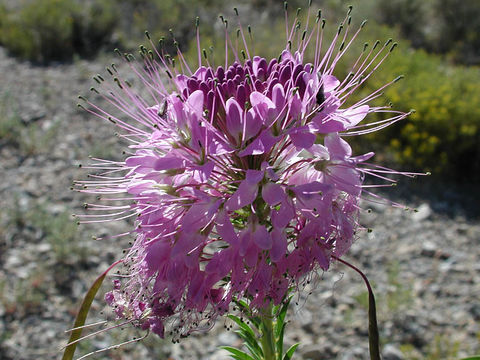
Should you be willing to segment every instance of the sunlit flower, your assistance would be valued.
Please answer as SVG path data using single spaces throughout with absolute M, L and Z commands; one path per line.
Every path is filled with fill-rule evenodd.
M 298 25 L 287 31 L 287 45 L 278 58 L 268 60 L 249 53 L 244 40 L 245 52 L 238 52 L 227 37 L 226 44 L 235 60 L 229 65 L 214 67 L 206 59 L 202 65 L 202 52 L 199 43 L 199 66 L 191 72 L 179 51 L 175 67 L 172 59 L 160 50 L 151 53 L 143 47 L 144 64 L 129 60 L 132 71 L 140 81 L 142 89 L 137 91 L 111 68 L 112 82 L 97 79 L 105 88 L 104 95 L 117 109 L 117 115 L 108 113 L 87 101 L 89 111 L 116 124 L 131 143 L 128 157 L 122 163 L 97 159 L 92 168 L 104 171 L 92 181 L 79 182 L 82 191 L 100 194 L 102 199 L 116 199 L 115 194 L 125 194 L 126 206 L 88 205 L 94 210 L 108 210 L 103 219 L 115 219 L 136 215 L 135 240 L 124 259 L 126 276 L 105 297 L 118 316 L 163 337 L 167 328 L 175 340 L 198 329 L 210 328 L 217 317 L 231 311 L 235 301 L 243 298 L 254 312 L 283 301 L 290 292 L 300 290 L 303 280 L 329 268 L 331 261 L 347 252 L 361 227 L 358 222 L 361 196 L 365 195 L 364 174 L 383 176 L 392 171 L 365 163 L 374 153 L 354 157 L 346 137 L 373 131 L 405 118 L 408 114 L 369 104 L 381 94 L 382 88 L 356 103 L 347 100 L 370 76 L 391 50 L 391 42 L 362 51 L 346 79 L 340 80 L 334 76 L 335 67 L 359 32 L 350 35 L 350 21 L 348 17 L 329 45 L 325 46 L 322 20 L 318 16 L 316 25 L 299 36 Z M 388 119 L 367 125 L 359 125 L 368 113 L 386 112 Z M 315 47 L 312 62 L 304 61 L 307 47 Z

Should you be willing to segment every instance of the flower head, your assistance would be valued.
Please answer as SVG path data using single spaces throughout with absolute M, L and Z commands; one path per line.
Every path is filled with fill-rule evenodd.
M 192 72 L 178 51 L 181 68 L 160 50 L 154 54 L 142 48 L 144 59 L 142 65 L 130 60 L 131 68 L 142 84 L 142 96 L 112 70 L 114 84 L 98 79 L 106 88 L 105 97 L 119 110 L 118 115 L 110 114 L 87 101 L 89 111 L 116 124 L 131 143 L 129 156 L 122 162 L 99 160 L 92 167 L 104 171 L 95 182 L 80 182 L 84 191 L 106 195 L 127 193 L 131 203 L 125 207 L 92 206 L 101 209 L 122 211 L 106 212 L 113 217 L 136 216 L 135 241 L 125 257 L 126 279 L 107 294 L 106 299 L 120 317 L 163 337 L 166 326 L 176 339 L 198 329 L 211 327 L 216 317 L 229 312 L 235 300 L 245 299 L 253 311 L 259 311 L 271 303 L 278 304 L 308 276 L 329 268 L 331 261 L 347 252 L 361 227 L 358 218 L 365 174 L 382 174 L 390 171 L 365 163 L 374 153 L 354 157 L 346 137 L 373 131 L 405 118 L 408 114 L 368 104 L 380 95 L 382 88 L 352 105 L 346 105 L 350 95 L 364 83 L 390 52 L 390 42 L 361 53 L 347 78 L 340 80 L 334 76 L 335 66 L 354 40 L 358 32 L 351 36 L 349 19 L 327 47 L 323 45 L 323 23 L 318 17 L 317 24 L 301 36 L 295 49 L 296 26 L 287 32 L 287 46 L 278 58 L 268 60 L 245 51 L 245 59 L 231 46 L 234 61 L 229 65 L 214 67 L 207 62 L 203 65 L 199 46 L 199 67 Z M 385 111 L 390 117 L 386 120 L 368 125 L 359 125 L 367 114 Z M 309 62 L 303 60 L 307 47 L 315 47 L 314 58 Z M 226 45 L 232 46 L 227 36 Z

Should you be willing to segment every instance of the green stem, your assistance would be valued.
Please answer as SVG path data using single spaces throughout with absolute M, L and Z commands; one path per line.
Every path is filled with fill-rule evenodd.
M 264 360 L 276 360 L 276 348 L 275 344 L 276 344 L 274 332 L 273 323 L 272 305 L 270 305 L 265 312 L 265 314 L 261 316 L 261 328 L 262 336 L 260 340 L 261 345 L 264 356 Z

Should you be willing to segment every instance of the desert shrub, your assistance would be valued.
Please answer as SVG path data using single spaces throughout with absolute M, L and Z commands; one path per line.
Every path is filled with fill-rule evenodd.
M 438 19 L 438 31 L 436 31 L 437 37 L 432 37 L 435 42 L 432 46 L 434 49 L 448 54 L 450 58 L 459 63 L 468 64 L 480 64 L 480 3 L 476 0 L 464 0 L 460 1 L 452 0 L 436 0 L 434 8 L 435 14 L 434 18 Z
M 421 171 L 429 170 L 438 175 L 449 179 L 472 181 L 480 179 L 480 109 L 480 73 L 478 68 L 448 65 L 437 56 L 428 54 L 422 50 L 414 50 L 401 47 L 398 51 L 393 53 L 386 63 L 362 92 L 370 91 L 402 73 L 407 77 L 386 90 L 385 99 L 395 104 L 395 108 L 407 111 L 411 109 L 417 110 L 407 120 L 396 124 L 385 130 L 365 137 L 384 155 L 406 168 L 414 168 Z
M 73 35 L 72 39 L 75 52 L 81 55 L 89 56 L 93 55 L 104 45 L 112 42 L 112 38 L 119 20 L 120 14 L 114 0 L 94 0 L 86 6 L 82 6 L 74 15 L 73 30 Z
M 10 53 L 21 58 L 43 63 L 53 60 L 63 60 L 70 59 L 75 54 L 85 55 L 94 53 L 100 45 L 109 39 L 112 33 L 117 16 L 115 13 L 113 0 L 93 0 L 85 3 L 69 0 L 38 0 L 25 2 L 21 6 L 14 8 L 3 7 L 0 11 L 0 43 L 7 48 Z

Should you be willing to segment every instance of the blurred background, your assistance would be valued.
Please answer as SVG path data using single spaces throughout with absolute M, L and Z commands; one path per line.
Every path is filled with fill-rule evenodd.
M 123 144 L 114 134 L 115 129 L 76 108 L 77 96 L 94 85 L 91 78 L 115 60 L 113 48 L 136 52 L 140 43 L 145 43 L 144 31 L 148 29 L 153 40 L 165 37 L 166 48 L 174 50 L 172 33 L 190 64 L 197 64 L 194 18 L 199 15 L 202 44 L 211 58 L 221 63 L 225 33 L 218 17 L 221 13 L 235 25 L 233 6 L 238 7 L 242 24 L 252 26 L 251 50 L 264 57 L 277 57 L 285 45 L 284 32 L 285 22 L 283 1 L 267 0 L 0 0 L 0 261 L 0 359 L 57 359 L 68 335 L 63 333 L 72 323 L 79 301 L 92 280 L 127 248 L 129 239 L 91 240 L 91 235 L 113 235 L 129 226 L 119 223 L 77 226 L 70 213 L 81 213 L 86 197 L 68 190 L 73 180 L 85 178 L 88 171 L 77 167 L 88 162 L 88 156 L 121 160 Z M 330 33 L 334 32 L 351 4 L 353 23 L 359 25 L 365 18 L 370 21 L 336 70 L 337 78 L 345 77 L 365 43 L 392 38 L 400 44 L 370 80 L 353 96 L 359 99 L 402 74 L 406 78 L 387 89 L 377 105 L 392 103 L 395 110 L 417 110 L 408 119 L 381 131 L 352 140 L 355 154 L 375 150 L 377 163 L 399 169 L 433 173 L 430 177 L 405 182 L 386 196 L 419 209 L 414 215 L 376 205 L 361 221 L 380 231 L 359 240 L 350 256 L 370 272 L 379 294 L 382 339 L 389 359 L 453 359 L 479 351 L 480 288 L 479 246 L 480 116 L 480 2 L 476 0 L 313 0 L 313 13 L 321 7 Z M 291 343 L 297 337 L 307 341 L 299 359 L 366 359 L 365 293 L 354 276 L 337 267 L 314 292 L 322 305 L 308 299 L 292 318 Z M 131 359 L 140 358 L 203 359 L 225 358 L 224 354 L 215 350 L 217 344 L 230 345 L 236 341 L 232 333 L 225 334 L 220 330 L 174 347 L 150 337 L 145 343 L 97 354 L 93 358 Z M 128 329 L 106 333 L 80 344 L 81 352 L 94 351 L 131 338 L 133 331 Z M 288 4 L 291 22 L 298 7 L 305 8 L 298 17 L 305 22 L 307 15 L 307 1 L 291 0 Z M 103 303 L 100 295 L 92 308 L 99 319 L 110 316 L 101 314 Z M 326 314 L 320 322 L 317 312 Z M 95 102 L 105 104 L 99 96 Z

